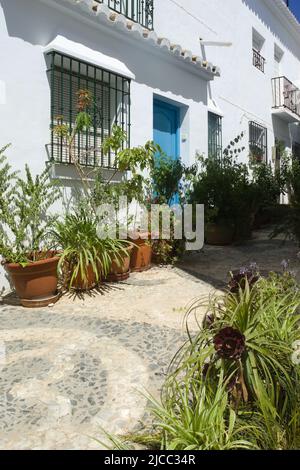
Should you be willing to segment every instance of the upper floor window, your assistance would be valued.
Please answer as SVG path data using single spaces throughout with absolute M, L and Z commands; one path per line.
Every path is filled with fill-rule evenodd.
M 152 30 L 154 25 L 153 26 L 154 8 L 154 0 L 95 0 L 95 2 L 100 3 L 104 3 L 111 9 L 118 13 L 123 15 L 135 22 L 140 24 L 147 29 Z
M 267 130 L 268 129 L 253 121 L 249 122 L 249 145 L 250 157 L 253 163 L 267 163 Z
M 214 158 L 220 158 L 222 155 L 222 117 L 209 111 L 208 116 L 208 156 Z
M 74 128 L 76 116 L 78 112 L 78 90 L 87 90 L 92 98 L 92 103 L 89 110 L 92 120 L 90 128 L 76 136 L 73 152 L 76 159 L 82 166 L 99 166 L 110 169 L 114 164 L 114 154 L 104 155 L 102 148 L 102 144 L 105 138 L 110 135 L 114 124 L 119 126 L 127 133 L 128 141 L 124 144 L 129 146 L 130 126 L 130 79 L 109 71 L 71 57 L 63 55 L 57 52 L 51 52 L 49 69 L 51 90 L 51 129 L 60 124 L 68 125 L 70 134 Z M 50 156 L 53 161 L 61 163 L 72 163 L 69 150 L 62 137 L 52 131 L 51 136 Z
M 274 77 L 278 77 L 282 76 L 282 71 L 281 69 L 282 61 L 284 54 L 280 47 L 275 44 L 274 47 Z
M 252 37 L 253 59 L 253 65 L 257 68 L 262 72 L 264 73 L 265 71 L 265 65 L 266 61 L 262 54 L 263 47 L 265 42 L 265 40 L 253 27 L 252 33 Z

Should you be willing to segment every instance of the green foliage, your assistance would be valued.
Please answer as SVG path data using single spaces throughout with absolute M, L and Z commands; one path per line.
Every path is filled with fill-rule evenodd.
M 285 155 L 282 160 L 281 171 L 281 177 L 284 183 L 284 191 L 288 196 L 291 208 L 281 223 L 276 227 L 271 236 L 274 237 L 282 234 L 287 238 L 296 240 L 300 247 L 300 162 L 298 159 Z
M 25 166 L 25 177 L 21 178 L 14 172 L 12 172 L 10 166 L 4 156 L 2 155 L 0 159 L 0 186 L 1 190 L 0 201 L 0 253 L 6 262 L 15 262 L 24 264 L 39 259 L 45 255 L 49 248 L 48 231 L 54 218 L 49 214 L 49 210 L 54 203 L 59 199 L 60 193 L 55 182 L 51 180 L 47 168 L 42 174 L 35 177 L 32 176 L 28 165 Z
M 255 195 L 257 202 L 256 204 L 262 209 L 270 207 L 276 205 L 283 189 L 283 182 L 279 170 L 273 170 L 271 164 L 260 163 L 252 166 L 253 174 L 253 183 Z
M 179 349 L 172 362 L 162 391 L 161 402 L 148 395 L 154 420 L 150 430 L 141 434 L 127 436 L 125 440 L 164 450 L 235 450 L 239 449 L 280 450 L 300 449 L 300 365 L 294 360 L 293 352 L 300 339 L 300 291 L 297 282 L 287 271 L 282 275 L 272 273 L 266 278 L 259 277 L 250 289 L 246 276 L 238 291 L 212 296 L 205 300 L 197 301 L 189 309 L 186 319 L 189 341 Z M 190 315 L 198 321 L 199 331 L 192 334 L 189 328 Z M 202 317 L 204 307 L 207 313 L 201 325 L 197 318 L 199 313 Z
M 122 240 L 114 240 L 109 238 L 101 239 L 98 235 L 98 225 L 99 221 L 92 213 L 81 208 L 75 214 L 67 214 L 63 221 L 56 221 L 52 232 L 52 238 L 58 249 L 63 251 L 60 255 L 59 268 L 62 268 L 65 283 L 68 288 L 72 288 L 76 279 L 80 276 L 85 286 L 88 287 L 88 271 L 90 267 L 95 275 L 97 282 L 106 277 L 109 273 L 112 261 L 122 262 L 123 258 L 128 255 L 127 249 L 129 242 Z
M 175 239 L 175 228 L 176 220 L 171 215 L 171 220 L 170 233 L 168 234 L 169 238 L 166 237 L 151 241 L 153 260 L 156 264 L 166 265 L 170 264 L 172 265 L 176 263 L 184 254 L 186 250 L 185 247 L 185 239 Z
M 154 154 L 158 151 L 158 147 L 151 141 L 149 141 L 143 146 L 123 149 L 125 140 L 126 141 L 127 137 L 126 133 L 118 126 L 114 124 L 111 136 L 106 139 L 103 144 L 102 147 L 106 155 L 113 151 L 115 156 L 115 160 L 114 164 L 118 171 L 123 172 L 130 171 L 134 175 L 150 168 L 154 165 Z
M 205 204 L 206 223 L 210 222 L 222 225 L 235 225 L 237 238 L 242 237 L 244 231 L 250 230 L 256 214 L 260 211 L 276 204 L 283 187 L 283 179 L 279 171 L 273 171 L 271 166 L 260 161 L 252 161 L 251 168 L 251 174 L 247 165 L 237 162 L 236 158 L 245 148 L 239 146 L 244 135 L 242 133 L 228 145 L 224 151 L 222 159 L 198 157 L 198 172 L 191 179 L 191 189 L 189 193 L 189 202 Z
M 224 296 L 213 296 L 207 304 L 207 313 L 210 319 L 194 338 L 190 334 L 190 342 L 175 356 L 162 396 L 162 404 L 154 411 L 160 418 L 157 426 L 164 430 L 164 442 L 169 442 L 170 446 L 182 445 L 187 446 L 194 438 L 196 449 L 208 448 L 197 440 L 200 435 L 204 435 L 204 427 L 208 432 L 208 439 L 211 449 L 219 449 L 219 439 L 214 439 L 209 430 L 223 429 L 216 425 L 222 417 L 228 425 L 228 414 L 234 410 L 235 418 L 232 429 L 252 444 L 248 448 L 273 449 L 298 449 L 300 438 L 299 402 L 300 368 L 292 360 L 293 346 L 300 338 L 299 321 L 300 293 L 297 285 L 286 272 L 283 276 L 272 274 L 268 279 L 261 279 L 250 289 L 248 283 L 236 293 L 228 293 Z M 217 335 L 221 334 L 224 328 L 232 329 L 244 338 L 245 346 L 237 356 L 221 356 L 215 345 Z M 200 420 L 195 426 L 193 421 L 206 412 L 207 402 L 221 393 L 224 401 L 219 401 L 218 410 L 220 418 L 210 414 L 203 428 Z M 193 315 L 199 311 L 203 311 L 204 302 L 195 302 L 188 315 Z M 233 347 L 232 343 L 227 343 L 227 347 Z M 246 426 L 240 434 L 240 427 Z M 239 448 L 234 442 L 232 447 Z M 172 426 L 176 422 L 176 429 Z
M 180 201 L 184 199 L 184 180 L 192 174 L 193 174 L 194 168 L 193 167 L 189 168 L 184 165 L 180 159 L 174 159 L 161 152 L 155 156 L 155 162 L 151 169 L 150 175 L 151 181 L 151 185 L 150 190 L 152 191 L 153 197 L 156 203 L 165 204 L 170 204 L 177 193 Z
M 77 132 L 82 132 L 92 126 L 92 119 L 90 115 L 86 112 L 81 111 L 83 112 L 78 113 L 76 117 L 76 124 Z
M 161 432 L 161 449 L 166 450 L 182 450 L 186 451 L 215 450 L 258 449 L 257 444 L 253 438 L 255 429 L 251 424 L 242 421 L 233 408 L 228 407 L 228 394 L 227 389 L 222 371 L 214 390 L 202 380 L 194 384 L 173 381 L 173 391 L 176 395 L 176 405 L 173 396 L 165 400 L 162 406 L 157 400 L 151 399 L 153 414 L 155 418 L 155 428 Z
M 188 198 L 190 203 L 201 204 L 205 205 L 206 222 L 223 223 L 236 223 L 242 215 L 250 214 L 252 209 L 251 198 L 251 187 L 249 179 L 249 173 L 246 165 L 237 162 L 230 156 L 224 156 L 223 160 L 213 159 L 207 159 L 201 156 L 198 156 L 199 171 L 192 181 L 192 188 L 189 193 Z M 244 197 L 240 197 L 243 193 Z
M 122 130 L 122 128 L 114 124 L 111 135 L 105 139 L 102 145 L 102 148 L 105 155 L 107 155 L 111 152 L 113 152 L 113 154 L 117 154 L 124 146 L 124 144 L 127 140 L 127 136 L 126 132 Z
M 115 156 L 115 170 L 111 177 L 108 181 L 103 179 L 103 175 L 101 170 L 98 171 L 95 178 L 95 184 L 92 193 L 92 199 L 95 205 L 106 204 L 112 204 L 117 212 L 119 208 L 119 198 L 126 195 L 129 205 L 134 199 L 144 205 L 147 190 L 149 186 L 149 181 L 143 171 L 150 171 L 154 164 L 154 156 L 158 149 L 153 142 L 147 142 L 145 146 L 123 149 L 125 142 L 127 138 L 126 134 L 120 127 L 115 125 L 113 128 L 112 135 L 104 141 L 102 147 L 106 155 L 112 152 Z M 116 183 L 112 182 L 113 178 L 117 173 L 123 173 L 120 182 Z

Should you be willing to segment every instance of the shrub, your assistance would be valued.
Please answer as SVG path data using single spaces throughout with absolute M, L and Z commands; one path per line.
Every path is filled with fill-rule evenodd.
M 236 225 L 241 218 L 249 218 L 252 211 L 254 210 L 253 206 L 252 188 L 250 183 L 248 170 L 246 165 L 237 162 L 230 156 L 224 156 L 223 160 L 213 159 L 208 159 L 198 156 L 199 171 L 193 179 L 192 189 L 189 193 L 189 202 L 196 204 L 205 204 L 205 211 L 206 223 L 210 222 L 227 225 L 232 223 Z
M 49 229 L 55 217 L 48 212 L 50 208 L 60 197 L 60 192 L 55 181 L 51 180 L 47 169 L 43 171 L 41 175 L 33 177 L 28 165 L 25 166 L 25 177 L 21 178 L 17 172 L 12 172 L 11 168 L 3 154 L 3 148 L 0 154 L 0 252 L 5 262 L 12 262 L 24 264 L 49 256 L 49 249 L 51 246 L 49 239 Z
M 79 275 L 84 286 L 88 289 L 88 270 L 92 269 L 97 283 L 108 275 L 112 261 L 122 262 L 123 257 L 128 256 L 126 248 L 130 242 L 124 240 L 100 239 L 97 231 L 99 222 L 92 212 L 88 212 L 84 209 L 80 209 L 73 214 L 67 214 L 63 221 L 57 221 L 54 225 L 52 232 L 52 238 L 58 249 L 63 250 L 60 255 L 59 268 L 62 268 L 65 286 L 71 289 Z
M 163 430 L 165 442 L 173 436 L 173 430 L 168 426 L 170 411 L 174 414 L 183 431 L 188 435 L 193 418 L 197 413 L 198 400 L 205 388 L 205 397 L 219 393 L 223 385 L 226 389 L 226 401 L 222 413 L 223 418 L 233 409 L 237 416 L 236 425 L 232 426 L 238 433 L 239 425 L 247 426 L 242 433 L 253 446 L 262 449 L 292 449 L 299 445 L 300 431 L 299 410 L 299 366 L 293 363 L 292 357 L 294 344 L 300 339 L 299 320 L 300 293 L 296 282 L 286 273 L 282 276 L 272 274 L 266 279 L 261 278 L 250 288 L 246 278 L 245 283 L 237 292 L 211 298 L 206 309 L 211 321 L 183 348 L 179 351 L 174 360 L 163 393 L 162 407 L 167 414 L 161 414 L 161 420 L 157 427 Z M 195 313 L 202 304 L 198 302 L 191 308 L 189 315 Z M 199 434 L 197 426 L 193 432 L 195 440 Z M 217 449 L 219 443 L 211 441 L 212 448 Z M 187 405 L 190 419 L 187 419 Z M 204 448 L 200 442 L 199 449 Z M 205 404 L 201 410 L 205 412 Z
M 271 236 L 274 237 L 283 234 L 286 239 L 291 239 L 296 241 L 300 247 L 300 161 L 294 158 L 285 157 L 282 166 L 282 177 L 285 183 L 285 191 L 289 198 L 291 209 L 286 215 L 281 223 L 276 227 Z
M 228 291 L 222 295 L 214 295 L 206 301 L 196 301 L 187 313 L 186 321 L 189 340 L 176 354 L 170 366 L 160 402 L 150 396 L 151 410 L 155 421 L 148 433 L 127 436 L 126 440 L 166 450 L 219 450 L 254 449 L 267 450 L 298 449 L 300 445 L 300 367 L 294 360 L 294 349 L 300 338 L 300 292 L 296 280 L 286 271 L 281 275 L 272 273 L 266 278 L 259 277 L 251 288 L 245 271 L 244 281 L 234 293 Z M 207 311 L 204 324 L 193 337 L 188 327 L 189 317 L 203 311 L 205 305 Z M 257 274 L 257 269 L 252 266 L 249 272 Z

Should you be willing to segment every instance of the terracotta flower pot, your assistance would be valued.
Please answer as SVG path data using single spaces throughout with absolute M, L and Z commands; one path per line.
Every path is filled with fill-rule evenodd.
M 111 267 L 109 275 L 107 277 L 107 281 L 112 282 L 117 282 L 125 280 L 129 278 L 130 272 L 130 265 L 131 253 L 133 249 L 133 245 L 130 245 L 126 250 L 128 253 L 128 255 L 123 257 L 122 261 L 113 261 Z
M 210 245 L 220 246 L 224 246 L 232 244 L 235 232 L 235 228 L 233 224 L 227 224 L 229 225 L 222 224 L 210 223 L 205 226 L 205 239 L 207 244 Z
M 132 272 L 141 272 L 150 269 L 151 265 L 152 255 L 152 248 L 150 242 L 150 234 L 145 232 L 146 233 L 136 233 L 136 237 L 129 239 L 137 246 L 133 246 L 133 249 L 131 255 L 130 267 Z M 140 238 L 135 238 L 138 236 Z
M 11 278 L 17 294 L 20 298 L 22 304 L 22 300 L 26 301 L 27 300 L 37 301 L 37 306 L 41 306 L 41 301 L 43 301 L 45 305 L 52 303 L 53 299 L 57 297 L 57 288 L 58 278 L 57 269 L 59 258 L 55 256 L 54 257 L 45 259 L 31 263 L 24 267 L 15 263 L 6 263 L 5 267 Z M 33 307 L 34 302 L 32 304 Z
M 86 269 L 86 279 L 83 279 L 80 272 L 78 274 L 74 279 L 71 287 L 76 290 L 89 290 L 93 289 L 96 285 L 97 284 L 96 275 L 91 264 L 89 264 Z

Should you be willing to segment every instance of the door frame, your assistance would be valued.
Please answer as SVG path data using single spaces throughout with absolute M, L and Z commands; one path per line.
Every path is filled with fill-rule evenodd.
M 173 112 L 175 111 L 176 117 L 176 124 L 175 143 L 176 151 L 175 160 L 177 160 L 181 157 L 180 152 L 180 132 L 181 128 L 180 117 L 181 116 L 180 109 L 180 105 L 176 106 L 176 104 L 172 104 L 166 101 L 165 101 L 157 96 L 154 96 L 153 103 L 153 139 L 154 137 L 154 133 L 155 129 L 154 124 L 154 110 L 155 106 L 157 106 Z

